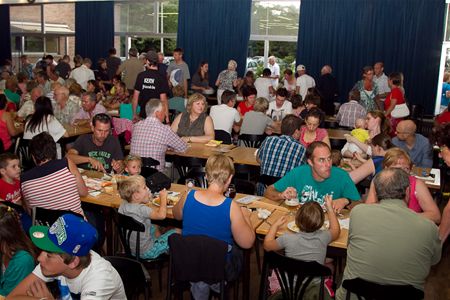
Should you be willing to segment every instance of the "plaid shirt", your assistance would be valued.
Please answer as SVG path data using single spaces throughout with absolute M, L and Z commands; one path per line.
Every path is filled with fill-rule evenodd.
M 171 129 L 168 125 L 164 125 L 157 119 L 153 117 L 147 117 L 146 119 L 135 124 L 132 133 L 131 146 L 130 153 L 134 155 L 138 155 L 142 157 L 150 157 L 161 162 L 156 168 L 160 171 L 164 170 L 165 162 L 165 152 L 169 147 L 178 152 L 185 152 L 187 149 L 187 144 L 175 133 Z
M 53 108 L 55 117 L 60 123 L 65 124 L 70 124 L 75 114 L 77 114 L 80 109 L 80 107 L 77 102 L 74 101 L 69 97 L 64 108 L 62 109 L 59 104 L 55 103 Z
M 340 126 L 353 127 L 355 126 L 355 123 L 356 119 L 361 118 L 365 119 L 367 113 L 365 108 L 356 101 L 354 100 L 349 101 L 349 102 L 342 104 L 340 108 L 336 117 L 337 121 L 338 121 Z

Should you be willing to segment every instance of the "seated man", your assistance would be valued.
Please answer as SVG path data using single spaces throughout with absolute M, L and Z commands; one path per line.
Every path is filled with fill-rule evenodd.
M 393 138 L 392 142 L 396 146 L 406 151 L 409 155 L 414 165 L 418 167 L 422 167 L 431 168 L 433 163 L 432 154 L 432 148 L 430 143 L 428 139 L 422 135 L 415 132 L 417 128 L 415 124 L 412 120 L 404 120 L 399 122 L 397 126 L 396 131 L 397 136 Z
M 89 124 L 94 116 L 98 114 L 107 112 L 106 108 L 101 104 L 97 102 L 97 97 L 95 93 L 91 92 L 87 92 L 82 95 L 82 100 L 81 107 L 78 112 L 74 115 L 71 121 L 72 124 L 81 125 Z
M 438 229 L 434 223 L 410 210 L 407 205 L 409 190 L 409 181 L 408 174 L 401 169 L 394 168 L 383 170 L 375 176 L 373 181 L 380 204 L 366 204 L 355 207 L 351 212 L 347 253 L 347 261 L 342 280 L 359 278 L 381 284 L 396 285 L 411 285 L 418 289 L 424 290 L 425 279 L 428 275 L 431 266 L 439 262 L 441 255 L 441 245 L 438 235 Z M 342 287 L 336 292 L 336 299 L 346 299 L 346 290 Z
M 30 99 L 24 102 L 17 113 L 18 120 L 19 119 L 24 120 L 27 116 L 33 114 L 34 112 L 34 106 L 36 99 L 42 96 L 43 96 L 43 89 L 40 87 L 36 87 L 31 90 L 30 95 Z
M 271 117 L 273 120 L 277 120 L 280 121 L 286 116 L 292 113 L 292 103 L 286 99 L 289 95 L 288 91 L 284 88 L 281 88 L 276 91 L 275 99 L 276 100 L 269 103 L 269 107 L 267 111 L 267 115 Z
M 333 201 L 333 208 L 338 212 L 353 201 L 360 201 L 360 196 L 355 186 L 347 172 L 337 167 L 332 167 L 331 155 L 331 151 L 328 145 L 323 142 L 315 141 L 306 149 L 306 156 L 308 165 L 299 166 L 293 169 L 273 185 L 270 185 L 265 192 L 264 196 L 272 200 L 282 200 L 298 198 L 301 203 L 311 201 L 315 201 L 324 206 L 326 195 L 332 195 Z
M 75 116 L 80 110 L 78 103 L 70 98 L 70 92 L 68 88 L 63 86 L 56 89 L 54 93 L 55 102 L 54 109 L 54 116 L 60 123 L 65 124 L 69 124 L 73 120 Z
M 101 113 L 93 117 L 91 126 L 93 133 L 82 135 L 75 141 L 72 148 L 68 151 L 67 155 L 75 164 L 79 165 L 83 168 L 88 168 L 103 172 L 110 172 L 113 170 L 118 173 L 122 172 L 123 167 L 122 165 L 123 155 L 119 141 L 117 138 L 111 135 L 111 119 L 107 114 Z
M 348 98 L 348 102 L 341 105 L 338 112 L 336 116 L 336 121 L 339 122 L 339 126 L 346 127 L 352 127 L 355 125 L 355 121 L 360 118 L 365 118 L 367 113 L 365 108 L 359 103 L 360 99 L 360 94 L 359 90 L 355 89 L 350 91 Z
M 9 295 L 7 299 L 55 299 L 47 287 L 45 283 L 57 280 L 60 294 L 59 299 L 110 299 L 121 300 L 126 299 L 125 289 L 120 276 L 110 263 L 91 250 L 97 238 L 97 234 L 94 228 L 81 218 L 71 214 L 64 214 L 50 228 L 45 226 L 33 226 L 30 230 L 30 235 L 33 242 L 42 251 L 38 259 L 39 263 L 32 273 L 25 278 Z
M 213 121 L 215 130 L 221 130 L 225 131 L 231 135 L 233 127 L 234 125 L 237 130 L 241 119 L 239 112 L 234 108 L 236 101 L 236 93 L 226 90 L 222 95 L 221 100 L 222 104 L 211 106 L 210 116 Z
M 162 124 L 165 117 L 165 112 L 161 100 L 155 98 L 148 101 L 145 108 L 147 118 L 135 124 L 131 141 L 131 145 L 130 154 L 137 155 L 141 157 L 150 157 L 160 162 L 160 164 L 156 167 L 159 171 L 163 171 L 165 166 L 165 153 L 167 148 L 171 148 L 178 152 L 183 152 L 187 150 L 187 145 L 176 133 L 171 130 L 170 126 Z
M 304 157 L 306 150 L 298 140 L 300 133 L 300 129 L 302 122 L 299 117 L 292 115 L 288 115 L 282 120 L 281 127 L 281 136 L 271 136 L 266 138 L 261 145 L 257 153 L 256 159 L 261 163 L 260 174 L 263 175 L 267 175 L 275 177 L 282 177 L 292 169 L 304 163 Z M 257 189 L 258 196 L 264 194 L 264 185 L 258 182 Z

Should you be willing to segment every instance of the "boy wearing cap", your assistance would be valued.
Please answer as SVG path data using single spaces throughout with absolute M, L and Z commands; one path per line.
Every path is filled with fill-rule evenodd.
M 46 226 L 34 226 L 30 228 L 30 236 L 34 244 L 43 251 L 38 258 L 39 264 L 32 273 L 28 276 L 9 294 L 8 299 L 41 299 L 50 300 L 54 298 L 46 286 L 45 282 L 57 281 L 60 293 L 59 299 L 80 299 L 84 300 L 107 299 L 121 300 L 126 299 L 124 287 L 120 276 L 110 263 L 102 258 L 95 252 L 91 250 L 97 239 L 97 233 L 95 228 L 81 218 L 71 214 L 64 214 L 50 228 Z

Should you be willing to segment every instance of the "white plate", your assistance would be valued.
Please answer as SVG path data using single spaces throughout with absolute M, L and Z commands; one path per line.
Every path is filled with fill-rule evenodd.
M 152 200 L 152 204 L 158 207 L 160 206 L 160 203 L 156 200 L 159 200 L 159 198 L 155 198 Z M 175 206 L 173 205 L 167 205 L 167 208 L 172 208 Z
M 285 204 L 288 206 L 294 207 L 299 205 L 300 203 L 298 199 L 288 199 L 290 200 L 285 200 Z
M 260 199 L 260 197 L 255 196 L 251 195 L 247 195 L 249 196 L 246 196 L 236 200 L 236 202 L 240 203 L 241 204 L 246 205 L 251 203 Z
M 292 231 L 297 233 L 300 232 L 300 231 L 296 224 L 295 225 L 295 221 L 292 221 L 287 224 L 287 228 Z

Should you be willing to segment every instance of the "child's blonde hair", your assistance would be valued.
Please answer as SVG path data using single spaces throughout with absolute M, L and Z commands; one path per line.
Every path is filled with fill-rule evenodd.
M 117 183 L 119 194 L 122 199 L 128 202 L 131 202 L 133 194 L 136 192 L 141 184 L 145 184 L 145 179 L 143 176 L 139 175 L 132 175 L 134 176 L 130 176 L 125 179 L 121 180 Z
M 124 160 L 125 167 L 126 166 L 127 166 L 129 162 L 136 161 L 138 161 L 140 164 L 142 168 L 142 158 L 140 156 L 134 155 L 129 154 L 129 156 L 128 154 Z

